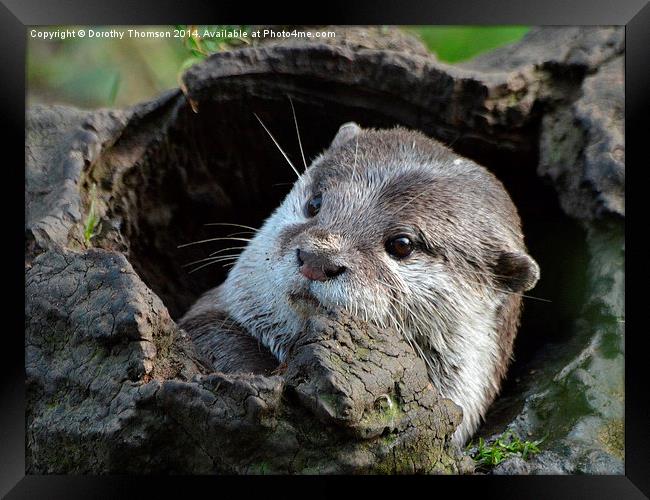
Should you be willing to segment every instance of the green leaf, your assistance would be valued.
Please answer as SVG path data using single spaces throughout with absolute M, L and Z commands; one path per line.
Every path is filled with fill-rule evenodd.
M 121 82 L 121 74 L 118 70 L 114 76 L 110 89 L 108 101 L 109 106 L 112 107 L 115 105 L 116 98 L 120 88 Z
M 90 205 L 87 217 L 84 226 L 84 238 L 86 245 L 90 246 L 90 241 L 97 233 L 100 220 L 95 211 L 96 185 L 93 184 L 90 193 Z

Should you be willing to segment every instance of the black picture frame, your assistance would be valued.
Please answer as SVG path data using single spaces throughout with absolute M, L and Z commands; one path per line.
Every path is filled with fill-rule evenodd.
M 162 24 L 208 22 L 248 22 L 268 24 L 445 24 L 626 25 L 626 161 L 635 168 L 627 169 L 634 179 L 627 185 L 642 185 L 636 173 L 649 163 L 642 149 L 645 140 L 650 82 L 650 6 L 646 0 L 597 0 L 526 2 L 514 0 L 473 1 L 469 0 L 441 0 L 425 3 L 414 1 L 383 1 L 328 2 L 321 5 L 287 5 L 283 8 L 272 2 L 253 6 L 249 3 L 227 1 L 206 3 L 196 0 L 177 3 L 167 0 L 144 0 L 130 3 L 104 0 L 56 0 L 45 3 L 34 0 L 3 0 L 0 10 L 0 67 L 2 71 L 0 98 L 2 110 L 5 167 L 3 204 L 5 228 L 16 234 L 15 242 L 5 241 L 6 301 L 16 300 L 16 305 L 8 307 L 0 351 L 2 358 L 0 384 L 0 494 L 12 498 L 112 498 L 118 496 L 155 495 L 159 492 L 186 496 L 190 487 L 208 488 L 216 495 L 225 494 L 225 482 L 234 483 L 238 478 L 211 477 L 35 476 L 25 476 L 25 456 L 24 337 L 19 334 L 21 296 L 17 291 L 25 278 L 20 273 L 21 249 L 19 219 L 11 217 L 20 201 L 20 177 L 12 172 L 24 160 L 26 31 L 29 25 L 69 25 Z M 355 478 L 353 482 L 365 489 L 364 495 L 402 493 L 409 494 L 417 488 L 431 495 L 449 494 L 466 496 L 509 498 L 646 498 L 650 496 L 650 416 L 643 328 L 626 335 L 625 399 L 625 476 L 481 476 L 394 478 Z M 286 496 L 293 493 L 332 497 L 350 489 L 340 483 L 351 478 L 240 478 L 238 483 L 245 481 L 247 492 L 254 485 L 262 486 L 266 492 Z M 629 216 L 626 225 L 627 257 L 633 270 L 642 249 L 639 236 L 630 235 Z M 631 305 L 645 297 L 635 294 L 626 294 Z M 644 218 L 632 209 L 632 221 Z M 636 317 L 633 306 L 626 316 Z M 633 286 L 627 280 L 626 291 Z

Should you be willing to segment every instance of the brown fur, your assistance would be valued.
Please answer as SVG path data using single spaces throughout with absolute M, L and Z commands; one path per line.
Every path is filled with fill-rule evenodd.
M 227 373 L 251 373 L 269 375 L 278 367 L 278 361 L 265 346 L 238 325 L 230 320 L 227 315 L 212 306 L 219 297 L 209 291 L 190 312 L 179 322 L 179 326 L 187 332 L 200 352 L 208 356 L 208 362 L 219 371 Z

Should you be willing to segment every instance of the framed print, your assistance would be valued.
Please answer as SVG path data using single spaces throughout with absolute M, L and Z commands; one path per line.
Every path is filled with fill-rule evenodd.
M 194 481 L 239 484 L 239 480 L 315 481 L 333 495 L 344 482 L 400 490 L 412 481 L 485 495 L 542 498 L 643 498 L 649 494 L 647 403 L 639 332 L 626 336 L 626 245 L 627 241 L 625 159 L 638 154 L 647 76 L 648 5 L 632 1 L 619 5 L 522 5 L 517 2 L 353 5 L 338 19 L 299 18 L 266 6 L 250 17 L 245 6 L 139 2 L 138 8 L 61 1 L 45 9 L 27 1 L 3 6 L 5 89 L 8 145 L 24 164 L 24 276 L 24 337 L 9 328 L 4 390 L 2 491 L 10 498 L 134 494 L 154 488 L 184 492 Z

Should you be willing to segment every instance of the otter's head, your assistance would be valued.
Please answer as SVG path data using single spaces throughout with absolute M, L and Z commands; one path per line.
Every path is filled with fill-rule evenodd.
M 484 168 L 458 155 L 423 134 L 401 128 L 389 130 L 363 130 L 353 123 L 342 125 L 329 148 L 301 175 L 279 208 L 274 212 L 241 255 L 225 283 L 223 296 L 231 315 L 272 350 L 282 360 L 306 319 L 318 309 L 342 308 L 363 319 L 396 329 L 420 353 L 440 391 L 462 406 L 473 430 L 495 393 L 505 371 L 518 322 L 520 293 L 533 287 L 539 276 L 538 266 L 525 250 L 517 211 L 500 182 Z

